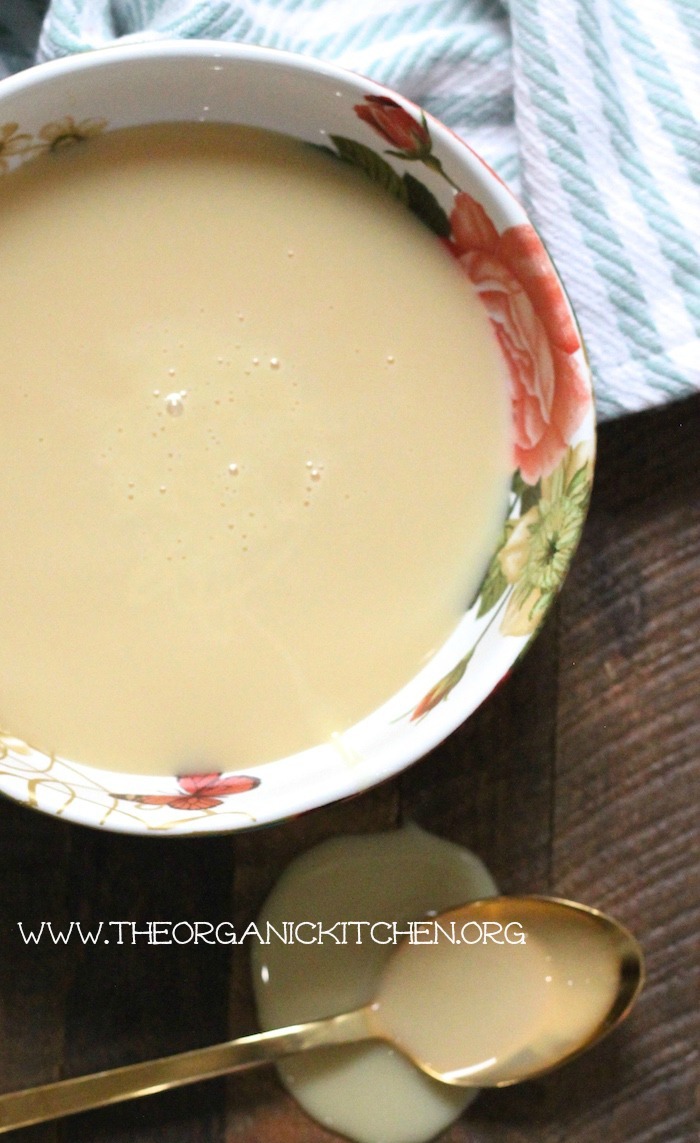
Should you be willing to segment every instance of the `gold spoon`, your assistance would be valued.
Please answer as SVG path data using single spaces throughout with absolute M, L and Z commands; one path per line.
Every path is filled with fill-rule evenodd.
M 450 1084 L 479 1087 L 504 1086 L 544 1073 L 592 1046 L 630 1011 L 644 979 L 642 951 L 633 936 L 610 917 L 587 907 L 552 897 L 496 897 L 474 902 L 425 921 L 395 948 L 381 977 L 375 1001 L 358 1010 L 167 1057 L 66 1080 L 0 1096 L 0 1133 L 100 1106 L 132 1099 L 274 1060 L 293 1053 L 333 1044 L 376 1039 L 387 1041 L 427 1074 Z

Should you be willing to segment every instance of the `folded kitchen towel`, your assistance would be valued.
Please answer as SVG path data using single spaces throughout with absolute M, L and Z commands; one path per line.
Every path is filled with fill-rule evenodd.
M 551 251 L 579 318 L 595 377 L 599 415 L 605 419 L 684 396 L 700 388 L 700 5 L 697 0 L 309 0 L 49 0 L 36 58 L 42 60 L 99 47 L 125 36 L 201 37 L 261 44 L 321 57 L 382 81 L 432 112 L 468 140 L 520 196 Z M 27 65 L 27 36 L 47 0 L 3 0 L 0 22 L 0 51 L 7 71 Z

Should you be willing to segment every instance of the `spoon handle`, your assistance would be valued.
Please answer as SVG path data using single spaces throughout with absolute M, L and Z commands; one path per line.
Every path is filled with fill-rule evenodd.
M 329 1044 L 362 1040 L 374 1037 L 370 1007 L 352 1012 L 241 1038 L 219 1044 L 93 1074 L 68 1079 L 0 1096 L 0 1133 L 94 1108 L 133 1099 L 275 1060 L 286 1055 Z

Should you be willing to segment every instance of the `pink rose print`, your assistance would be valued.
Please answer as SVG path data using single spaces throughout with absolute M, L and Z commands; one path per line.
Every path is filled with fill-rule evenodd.
M 591 399 L 585 378 L 574 355 L 580 347 L 580 339 L 563 298 L 548 255 L 533 228 L 528 223 L 509 228 L 500 235 L 481 205 L 469 193 L 457 193 L 451 218 L 451 248 L 481 295 L 508 366 L 515 433 L 515 462 L 526 482 L 533 485 L 542 477 L 550 475 L 563 456 L 573 433 L 580 425 Z
M 193 810 L 204 810 L 222 804 L 223 797 L 248 791 L 260 785 L 260 779 L 244 775 L 234 775 L 223 779 L 219 772 L 205 774 L 189 775 L 178 778 L 178 783 L 183 793 L 160 795 L 117 795 L 127 800 L 135 801 L 143 805 L 160 806 L 168 806 L 176 809 Z
M 431 151 L 431 139 L 426 126 L 412 117 L 407 111 L 391 98 L 382 96 L 366 95 L 364 104 L 359 104 L 354 107 L 357 116 L 372 127 L 387 142 L 408 157 L 421 158 Z

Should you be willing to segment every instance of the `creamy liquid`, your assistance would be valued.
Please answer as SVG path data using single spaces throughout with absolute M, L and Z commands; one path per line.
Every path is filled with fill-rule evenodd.
M 452 1082 L 485 1080 L 490 1084 L 522 1078 L 553 1065 L 580 1046 L 604 1023 L 616 998 L 619 984 L 619 959 L 607 933 L 584 914 L 571 914 L 567 922 L 528 921 L 523 944 L 513 932 L 510 943 L 503 934 L 472 923 L 452 944 L 453 932 L 437 930 L 435 945 L 402 945 L 389 965 L 377 992 L 376 1011 L 379 1025 L 398 1045 Z
M 175 124 L 116 131 L 32 161 L 0 179 L 0 288 L 2 292 L 0 424 L 3 557 L 0 563 L 0 726 L 42 750 L 108 768 L 164 773 L 245 768 L 320 743 L 365 716 L 405 684 L 453 630 L 477 584 L 502 522 L 509 465 L 509 426 L 503 365 L 483 310 L 468 281 L 432 234 L 365 177 L 310 149 L 265 133 L 210 124 Z
M 326 928 L 338 921 L 388 921 L 407 922 L 470 900 L 495 895 L 497 887 L 480 861 L 465 849 L 410 826 L 388 833 L 331 839 L 300 856 L 286 869 L 263 908 L 257 925 L 273 924 L 282 932 L 282 921 L 322 921 Z M 282 1081 L 307 1112 L 331 1130 L 363 1143 L 419 1143 L 432 1138 L 458 1117 L 475 1096 L 475 1091 L 447 1086 L 419 1072 L 405 1058 L 385 1044 L 372 1042 L 327 1048 L 289 1058 L 277 1065 Z M 369 1003 L 375 998 L 382 972 L 395 946 L 375 943 L 365 936 L 359 945 L 350 931 L 345 945 L 328 940 L 312 945 L 271 943 L 253 945 L 253 976 L 261 1028 L 268 1029 L 350 1010 Z

